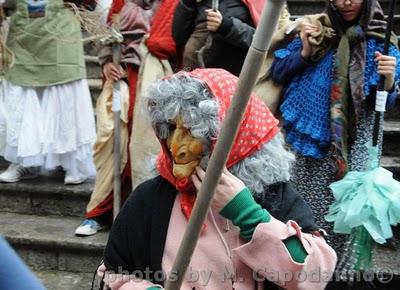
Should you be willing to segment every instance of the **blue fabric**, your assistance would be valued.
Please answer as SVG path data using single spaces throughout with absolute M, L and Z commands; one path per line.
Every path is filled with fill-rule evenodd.
M 398 88 L 400 84 L 395 84 L 391 91 L 389 93 L 387 98 L 386 109 L 387 110 L 388 110 L 394 106 L 397 99 L 398 92 L 396 88 Z
M 301 50 L 300 47 L 297 51 L 292 54 L 285 56 L 285 61 L 277 62 L 273 62 L 270 69 L 271 75 L 273 75 L 274 81 L 284 86 L 288 85 L 294 76 L 301 74 L 311 63 L 305 60 L 301 55 Z M 291 69 L 285 69 L 289 67 Z
M 377 86 L 379 80 L 379 76 L 377 72 L 377 66 L 374 59 L 375 58 L 374 54 L 376 50 L 382 52 L 384 47 L 383 43 L 378 41 L 375 39 L 369 39 L 367 42 L 367 55 L 366 64 L 365 79 L 365 83 L 364 87 L 365 95 L 368 96 L 371 94 L 371 86 Z M 395 56 L 397 60 L 396 74 L 395 78 L 397 83 L 399 82 L 400 78 L 400 52 L 395 46 L 391 45 L 389 47 L 389 56 Z
M 98 229 L 100 226 L 98 222 L 92 219 L 86 219 L 82 222 L 81 226 L 85 226 L 88 225 L 92 228 Z
M 292 145 L 292 149 L 304 156 L 308 156 L 316 158 L 322 158 L 328 150 L 330 143 L 330 93 L 332 78 L 332 72 L 335 50 L 332 49 L 317 63 L 310 65 L 304 69 L 303 73 L 293 76 L 285 92 L 284 100 L 280 108 L 284 121 L 284 125 L 287 135 L 287 142 Z M 367 99 L 371 97 L 372 88 L 377 85 L 379 78 L 375 61 L 375 51 L 383 51 L 383 43 L 371 38 L 367 40 L 367 48 L 364 87 L 365 94 Z M 292 70 L 296 69 L 289 66 L 288 61 L 291 55 L 299 55 L 302 45 L 300 38 L 295 38 L 286 48 L 275 51 L 275 61 L 273 66 L 284 68 L 286 72 L 280 71 L 280 75 L 286 74 L 289 78 L 293 74 Z M 400 53 L 395 46 L 390 46 L 389 55 L 396 56 L 398 64 L 400 64 Z M 393 92 L 389 97 L 388 103 L 393 105 L 396 97 L 396 92 Z M 397 65 L 396 72 L 396 81 L 398 84 L 400 77 L 400 65 Z M 279 75 L 271 69 L 272 79 L 279 81 Z
M 0 235 L 0 259 L 1 263 L 0 272 L 0 289 L 16 289 L 21 290 L 25 289 L 34 290 L 45 290 L 45 288 L 26 266 L 15 252 L 4 239 Z

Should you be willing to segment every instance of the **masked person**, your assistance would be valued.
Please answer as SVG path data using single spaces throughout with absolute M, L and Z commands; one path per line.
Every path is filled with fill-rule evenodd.
M 310 208 L 288 183 L 293 155 L 285 149 L 284 139 L 277 126 L 278 122 L 260 100 L 252 95 L 225 169 L 218 184 L 213 204 L 207 215 L 198 243 L 189 266 L 189 272 L 196 276 L 206 272 L 209 278 L 204 280 L 185 278 L 181 289 L 275 289 L 265 278 L 286 289 L 323 289 L 335 268 L 336 255 L 317 231 Z M 190 216 L 196 196 L 205 174 L 205 168 L 231 100 L 238 78 L 221 69 L 198 69 L 188 73 L 182 72 L 154 83 L 149 90 L 147 105 L 153 127 L 162 147 L 157 163 L 158 176 L 143 183 L 131 194 L 112 227 L 104 256 L 104 266 L 100 270 L 105 276 L 104 282 L 113 289 L 158 289 L 163 283 L 163 274 L 170 272 Z M 304 280 L 295 278 L 300 272 L 310 275 L 317 267 L 324 276 L 314 280 L 309 276 Z M 132 280 L 117 274 L 132 274 Z M 285 282 L 285 274 L 293 276 Z
M 383 13 L 377 0 L 332 0 L 328 3 L 327 12 L 328 24 L 312 23 L 301 25 L 299 35 L 285 48 L 277 51 L 271 70 L 271 78 L 285 87 L 284 99 L 280 108 L 284 121 L 287 141 L 298 155 L 293 178 L 296 188 L 310 205 L 316 215 L 317 222 L 332 235 L 332 225 L 328 224 L 324 218 L 334 198 L 328 186 L 337 179 L 342 177 L 347 170 L 362 171 L 367 169 L 369 157 L 367 142 L 372 140 L 375 100 L 374 95 L 380 74 L 386 77 L 385 88 L 388 92 L 387 108 L 392 107 L 397 96 L 396 85 L 400 77 L 400 69 L 396 65 L 400 59 L 400 54 L 393 41 L 389 48 L 389 55 L 382 55 L 384 34 L 386 26 Z M 334 31 L 334 38 L 326 38 L 325 50 L 316 49 L 310 39 L 332 27 Z M 337 235 L 331 240 L 337 250 L 343 247 L 343 235 Z
M 64 184 L 79 184 L 96 174 L 92 156 L 92 147 L 96 137 L 94 117 L 89 88 L 87 82 L 80 24 L 74 14 L 65 7 L 63 0 L 50 0 L 34 1 L 17 0 L 16 11 L 11 17 L 7 42 L 7 46 L 15 58 L 12 66 L 6 70 L 2 86 L 2 93 L 0 97 L 0 138 L 4 143 L 0 148 L 0 154 L 12 164 L 0 176 L 0 182 L 16 182 L 21 179 L 37 177 L 39 167 L 45 170 L 52 170 L 61 165 L 65 171 Z

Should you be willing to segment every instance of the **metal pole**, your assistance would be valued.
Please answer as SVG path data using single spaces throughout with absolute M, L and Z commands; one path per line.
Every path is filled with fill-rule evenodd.
M 215 11 L 217 11 L 219 7 L 219 0 L 212 0 L 212 9 Z
M 383 124 L 381 124 L 382 115 L 384 114 L 386 103 L 387 93 L 384 89 L 385 76 L 380 75 L 376 96 L 376 105 L 375 109 L 376 113 L 374 122 L 373 139 L 373 146 L 377 146 L 379 137 L 379 133 L 380 129 Z M 395 0 L 390 0 L 389 11 L 387 22 L 387 27 L 385 32 L 385 36 L 383 54 L 386 55 L 388 54 L 390 41 L 392 32 L 394 14 L 395 6 Z M 382 99 L 379 97 L 383 95 Z
M 209 32 L 204 45 L 197 51 L 197 55 L 198 65 L 200 68 L 205 68 L 205 65 L 203 55 L 204 51 L 212 46 L 213 38 L 211 32 Z M 213 11 L 217 11 L 219 7 L 219 0 L 212 0 L 212 7 L 211 7 Z
M 209 208 L 214 192 L 232 146 L 258 74 L 271 41 L 272 36 L 276 28 L 281 10 L 286 1 L 278 0 L 269 0 L 263 10 L 262 16 L 255 33 L 252 44 L 246 57 L 232 101 L 232 102 L 222 126 L 220 134 L 210 160 L 203 183 L 197 195 L 196 201 L 186 230 L 171 272 L 165 286 L 165 290 L 179 290 L 196 245 L 200 232 L 203 223 Z
M 113 154 L 114 156 L 113 189 L 113 216 L 114 221 L 119 212 L 121 207 L 121 144 L 120 139 L 121 135 L 120 130 L 121 99 L 120 94 L 120 85 L 119 81 L 114 81 L 113 88 L 112 110 L 114 117 L 114 142 L 113 146 L 114 150 Z M 121 52 L 120 45 L 116 40 L 112 44 L 113 62 L 114 66 L 118 68 L 120 65 Z M 113 26 L 116 31 L 119 32 L 120 22 L 120 18 L 118 14 L 113 14 Z

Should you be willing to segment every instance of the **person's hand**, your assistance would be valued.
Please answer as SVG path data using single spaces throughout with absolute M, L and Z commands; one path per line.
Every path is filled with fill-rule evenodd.
M 299 33 L 303 46 L 301 53 L 302 57 L 306 59 L 307 59 L 312 56 L 312 55 L 314 51 L 311 45 L 308 40 L 308 36 L 309 37 L 311 33 L 316 32 L 319 30 L 318 26 L 313 25 L 308 23 L 301 23 L 299 27 L 298 26 Z
M 220 179 L 217 185 L 212 205 L 216 210 L 221 211 L 230 200 L 234 198 L 237 194 L 245 188 L 245 184 L 238 178 L 228 171 L 226 166 L 223 171 Z M 201 167 L 197 167 L 192 177 L 192 181 L 198 191 L 205 177 L 205 172 Z
M 385 76 L 385 84 L 384 86 L 387 91 L 391 90 L 394 84 L 395 79 L 396 63 L 396 58 L 391 56 L 385 55 L 379 52 L 375 52 L 375 60 L 377 63 L 377 70 L 378 74 Z
M 120 79 L 124 77 L 125 76 L 125 72 L 122 68 L 121 66 L 117 67 L 111 62 L 108 63 L 103 66 L 103 73 L 107 80 L 108 79 L 115 80 L 115 81 Z
M 216 32 L 220 26 L 222 22 L 223 17 L 221 13 L 217 10 L 217 11 L 212 10 L 214 9 L 206 9 L 205 11 L 207 14 L 207 29 L 212 32 Z

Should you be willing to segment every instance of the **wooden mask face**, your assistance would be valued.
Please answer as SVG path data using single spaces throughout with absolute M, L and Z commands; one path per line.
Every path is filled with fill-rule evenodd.
M 199 165 L 203 155 L 203 145 L 200 139 L 192 136 L 189 129 L 184 126 L 182 119 L 178 116 L 175 120 L 171 121 L 169 136 L 166 141 L 167 146 L 170 151 L 173 163 L 173 175 L 179 180 L 192 175 L 195 169 L 195 167 Z

